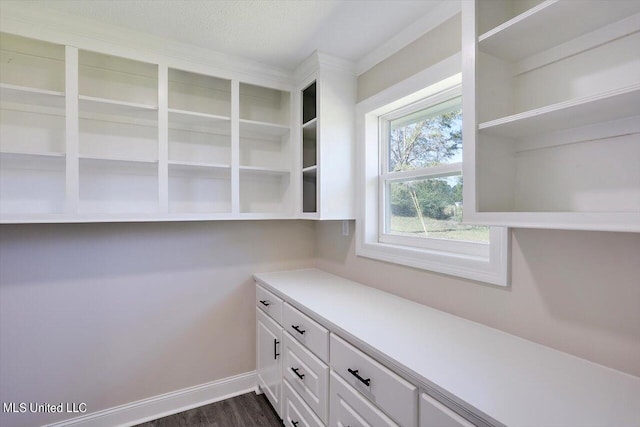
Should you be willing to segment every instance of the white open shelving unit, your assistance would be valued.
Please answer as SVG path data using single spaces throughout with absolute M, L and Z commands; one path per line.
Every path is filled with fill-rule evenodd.
M 298 209 L 300 217 L 307 219 L 324 220 L 342 220 L 355 218 L 354 188 L 355 176 L 354 164 L 355 158 L 355 109 L 357 86 L 357 81 L 352 63 L 316 52 L 301 64 L 296 71 L 299 84 L 298 96 L 299 102 L 296 120 L 299 124 L 299 157 L 301 184 Z
M 471 223 L 517 227 L 554 228 L 623 231 L 640 231 L 640 50 L 640 2 L 583 1 L 579 2 L 563 0 L 531 1 L 502 0 L 489 2 L 477 1 L 463 2 L 463 80 L 465 121 L 465 190 L 464 221 Z
M 146 221 L 228 219 L 293 218 L 295 192 L 291 190 L 291 170 L 296 167 L 291 139 L 292 94 L 289 86 L 278 83 L 275 88 L 241 81 L 228 74 L 219 78 L 214 68 L 208 75 L 205 67 L 172 66 L 165 58 L 144 54 L 140 58 L 99 52 L 90 45 L 79 48 L 1 33 L 0 112 L 0 223 L 43 222 Z

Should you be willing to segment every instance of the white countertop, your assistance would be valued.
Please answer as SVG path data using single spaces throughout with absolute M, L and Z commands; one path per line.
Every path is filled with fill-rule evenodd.
M 478 413 L 478 411 L 507 426 L 604 426 L 609 427 L 640 426 L 640 378 L 617 371 L 491 328 L 390 294 L 316 269 L 256 274 L 256 280 L 303 311 L 382 361 L 425 386 L 430 386 Z

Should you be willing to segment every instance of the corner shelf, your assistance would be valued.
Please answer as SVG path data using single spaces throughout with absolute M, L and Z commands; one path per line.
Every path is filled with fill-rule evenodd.
M 636 48 L 640 42 L 640 2 L 576 2 L 560 0 L 543 1 L 512 18 L 513 13 L 530 3 L 511 1 L 487 3 L 480 0 L 463 2 L 463 61 L 463 88 L 470 88 L 463 98 L 465 114 L 465 143 L 473 147 L 465 156 L 464 218 L 466 223 L 499 226 L 639 232 L 640 226 L 640 69 Z M 491 29 L 483 28 L 480 35 L 478 25 L 495 25 Z

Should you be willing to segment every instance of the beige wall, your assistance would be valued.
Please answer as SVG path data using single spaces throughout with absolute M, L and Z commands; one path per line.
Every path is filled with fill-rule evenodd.
M 460 51 L 461 41 L 461 15 L 457 14 L 442 24 L 359 76 L 358 81 L 358 101 L 365 99 L 386 88 L 419 72 L 451 56 Z
M 468 280 L 355 256 L 354 236 L 342 237 L 340 222 L 318 222 L 316 237 L 317 266 L 324 270 L 418 302 L 629 373 L 640 377 L 640 234 L 549 230 L 515 229 L 512 233 L 512 286 L 506 289 Z
M 0 402 L 86 402 L 91 412 L 250 371 L 255 370 L 255 290 L 251 276 L 254 272 L 313 266 L 314 224 L 304 221 L 230 222 L 123 224 L 7 225 L 0 226 Z M 2 413 L 0 421 L 1 426 L 28 426 L 39 425 L 71 417 L 67 415 L 10 415 Z

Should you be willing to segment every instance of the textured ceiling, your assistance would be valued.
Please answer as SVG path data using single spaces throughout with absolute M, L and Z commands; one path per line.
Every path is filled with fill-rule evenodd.
M 54 9 L 74 15 L 124 27 L 233 55 L 240 56 L 283 68 L 292 69 L 315 50 L 357 61 L 403 29 L 424 15 L 442 0 L 27 0 L 33 7 Z

